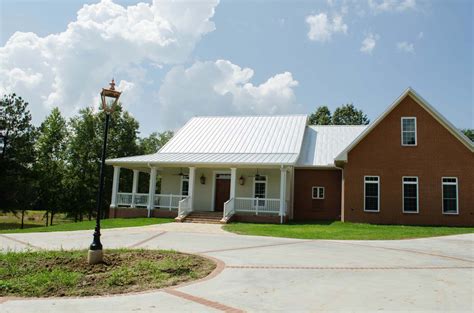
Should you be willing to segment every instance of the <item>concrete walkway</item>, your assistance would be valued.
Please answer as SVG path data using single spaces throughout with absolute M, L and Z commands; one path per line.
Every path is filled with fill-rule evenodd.
M 220 260 L 222 269 L 217 275 L 199 282 L 180 287 L 128 295 L 86 298 L 18 299 L 0 298 L 0 312 L 231 312 L 371 312 L 375 311 L 394 312 L 416 311 L 421 312 L 474 312 L 474 234 L 422 239 L 391 241 L 346 241 L 306 240 L 234 235 L 221 230 L 220 225 L 186 224 L 173 223 L 135 228 L 103 230 L 102 242 L 106 248 L 124 247 L 173 249 L 185 252 L 200 253 Z M 49 249 L 86 249 L 92 240 L 91 231 L 15 234 L 0 235 L 0 250 Z

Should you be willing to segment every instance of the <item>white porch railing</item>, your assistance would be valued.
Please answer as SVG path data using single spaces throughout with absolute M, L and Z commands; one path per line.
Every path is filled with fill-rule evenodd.
M 232 198 L 230 199 L 224 203 L 223 215 L 223 219 L 221 220 L 225 221 L 229 220 L 235 213 L 235 200 L 236 199 Z
M 135 206 L 138 207 L 147 207 L 148 203 L 148 199 L 149 195 L 147 194 L 138 193 L 136 194 L 135 195 Z M 130 204 L 131 206 L 131 203 Z
M 132 202 L 132 193 L 117 193 L 117 205 L 119 206 L 126 205 L 130 205 Z
M 235 212 L 240 212 L 253 213 L 257 215 L 261 213 L 270 214 L 278 214 L 280 211 L 280 199 L 262 198 L 250 198 L 236 197 L 234 203 L 234 208 Z
M 165 208 L 170 210 L 174 209 L 178 209 L 178 205 L 179 201 L 186 197 L 181 195 L 165 194 L 154 194 L 154 208 Z M 117 206 L 132 206 L 133 193 L 117 193 Z M 135 193 L 135 200 L 134 207 L 148 207 L 148 201 L 149 195 L 144 193 Z
M 179 201 L 186 197 L 186 196 L 181 195 L 165 194 L 155 194 L 154 201 L 154 207 L 157 208 L 166 208 L 170 210 L 174 209 L 178 209 L 179 205 Z
M 191 213 L 191 203 L 192 199 L 190 196 L 186 196 L 185 198 L 179 201 L 178 210 L 178 218 L 183 218 L 190 213 Z
M 117 193 L 117 205 L 120 206 L 132 206 L 133 194 L 134 193 Z M 146 207 L 148 203 L 148 194 L 139 193 L 135 193 L 135 206 L 138 207 Z

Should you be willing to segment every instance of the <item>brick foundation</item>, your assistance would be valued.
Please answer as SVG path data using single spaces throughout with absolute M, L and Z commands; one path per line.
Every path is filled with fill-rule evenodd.
M 127 218 L 148 217 L 148 208 L 122 208 L 118 208 L 109 208 L 109 218 Z M 151 211 L 151 217 L 162 217 L 175 218 L 177 215 L 177 210 L 170 211 L 165 209 L 166 210 L 159 209 L 155 209 Z
M 241 214 L 237 214 L 232 217 L 231 221 L 234 222 L 241 222 L 262 223 L 268 223 L 279 224 L 280 222 L 280 216 L 276 215 L 261 215 Z M 285 217 L 284 222 L 288 221 Z

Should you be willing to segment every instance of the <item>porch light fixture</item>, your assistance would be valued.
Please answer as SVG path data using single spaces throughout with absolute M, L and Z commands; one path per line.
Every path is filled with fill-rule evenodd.
M 200 177 L 200 182 L 203 186 L 204 185 L 206 181 L 206 177 L 202 174 Z
M 100 225 L 101 209 L 103 198 L 104 173 L 106 153 L 106 149 L 110 115 L 114 110 L 120 96 L 121 92 L 115 90 L 115 83 L 113 78 L 112 80 L 109 89 L 103 88 L 101 92 L 102 108 L 106 114 L 105 121 L 101 163 L 100 170 L 100 180 L 97 204 L 97 209 L 96 224 L 92 242 L 89 248 L 88 255 L 88 264 L 95 264 L 103 262 L 103 258 L 102 245 L 100 239 Z
M 239 179 L 239 183 L 240 185 L 244 185 L 245 181 L 245 178 L 241 175 Z

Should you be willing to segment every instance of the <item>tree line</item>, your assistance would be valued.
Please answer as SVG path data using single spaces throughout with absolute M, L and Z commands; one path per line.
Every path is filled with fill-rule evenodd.
M 14 94 L 2 96 L 0 108 L 0 129 L 3 133 L 3 143 L 0 147 L 0 211 L 7 212 L 22 213 L 22 225 L 25 210 L 46 210 L 45 225 L 53 224 L 55 214 L 64 213 L 76 222 L 92 218 L 97 199 L 101 150 L 104 132 L 104 112 L 87 108 L 80 110 L 78 114 L 69 119 L 64 118 L 58 108 L 54 108 L 38 128 L 33 125 L 27 101 Z M 107 149 L 108 158 L 154 153 L 172 137 L 172 132 L 153 133 L 143 138 L 139 137 L 139 123 L 119 104 L 111 116 Z M 105 170 L 104 207 L 108 207 L 110 200 L 113 169 L 107 165 Z M 123 186 L 132 186 L 132 174 L 124 170 L 119 182 Z M 141 173 L 139 190 L 146 193 L 148 181 L 145 173 Z
M 352 104 L 345 104 L 335 109 L 334 113 L 332 113 L 327 106 L 319 106 L 309 117 L 309 124 L 312 125 L 366 125 L 370 123 L 370 121 L 367 116 L 362 110 L 358 109 Z M 474 129 L 459 129 L 463 134 L 472 141 L 474 142 Z

